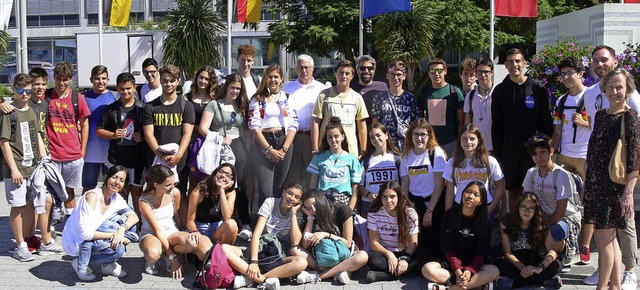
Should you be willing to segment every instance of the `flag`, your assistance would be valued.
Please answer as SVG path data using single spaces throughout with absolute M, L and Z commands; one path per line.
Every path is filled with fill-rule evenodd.
M 363 14 L 363 18 L 367 18 L 382 14 L 385 14 L 395 12 L 402 12 L 411 11 L 412 9 L 411 0 L 364 0 Z
M 0 30 L 5 30 L 8 28 L 9 22 L 11 16 L 11 12 L 13 7 L 13 0 L 0 0 Z
M 262 0 L 237 0 L 237 11 L 238 21 L 242 23 L 249 22 L 260 22 L 261 6 Z
M 495 16 L 514 17 L 538 17 L 538 11 L 537 0 L 495 0 Z
M 105 22 L 106 23 L 111 26 L 128 26 L 128 23 L 130 15 L 130 11 L 132 3 L 132 0 L 103 0 L 103 11 Z

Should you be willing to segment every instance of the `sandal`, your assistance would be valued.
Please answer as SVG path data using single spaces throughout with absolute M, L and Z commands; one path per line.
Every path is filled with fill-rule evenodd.
M 447 290 L 448 288 L 447 286 L 438 284 L 439 283 L 428 283 L 427 289 L 430 290 Z
M 485 290 L 493 290 L 494 288 L 493 282 L 489 282 L 488 284 L 484 285 L 482 289 Z

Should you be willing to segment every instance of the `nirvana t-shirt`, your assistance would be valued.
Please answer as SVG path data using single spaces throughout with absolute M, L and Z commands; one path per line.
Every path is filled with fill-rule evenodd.
M 173 104 L 165 105 L 162 102 L 162 97 L 159 97 L 146 105 L 143 116 L 143 125 L 154 125 L 154 137 L 156 138 L 158 145 L 164 145 L 170 143 L 180 144 L 183 133 L 182 127 L 183 123 L 194 124 L 195 122 L 195 113 L 192 104 L 179 96 Z
M 382 207 L 376 212 L 369 212 L 367 218 L 367 229 L 378 232 L 381 245 L 386 249 L 393 252 L 399 252 L 404 250 L 400 244 L 399 246 L 399 230 L 397 217 L 394 217 L 388 214 L 384 207 Z M 418 223 L 418 214 L 413 208 L 407 207 L 406 209 L 409 233 L 409 235 L 413 235 L 418 234 L 419 230 Z
M 485 188 L 490 189 L 489 181 L 497 181 L 503 179 L 504 175 L 495 157 L 489 156 L 489 166 L 488 167 L 477 168 L 471 165 L 471 160 L 466 158 L 464 168 L 454 167 L 454 158 L 450 159 L 445 166 L 443 174 L 443 178 L 447 181 L 454 182 L 456 187 L 455 202 L 459 204 L 461 203 L 462 190 L 472 181 L 480 181 L 485 184 Z M 496 193 L 490 193 L 487 198 L 489 203 L 491 203 L 493 198 L 492 194 Z
M 291 220 L 291 216 L 288 212 L 283 215 L 280 211 L 280 206 L 281 198 L 275 198 L 271 197 L 266 199 L 261 206 L 257 214 L 267 219 L 263 233 L 263 234 L 270 233 L 276 234 L 281 241 L 286 241 L 290 240 Z M 297 213 L 298 224 L 301 225 L 303 216 L 300 210 Z
M 439 172 L 443 172 L 446 162 L 446 154 L 440 147 L 436 147 L 434 153 L 434 164 L 431 164 L 429 157 L 428 150 L 420 155 L 415 155 L 412 149 L 409 151 L 408 155 L 401 159 L 400 172 L 400 176 L 409 176 L 409 189 L 410 193 L 416 196 L 425 197 L 430 197 L 435 188 L 435 178 L 434 173 Z
M 39 123 L 37 113 L 33 110 L 29 108 L 23 112 L 17 109 L 12 113 L 3 115 L 0 119 L 0 138 L 8 140 L 12 151 L 14 160 L 18 169 L 25 179 L 30 177 L 37 163 L 38 151 L 38 139 Z M 11 178 L 11 173 L 5 158 L 2 158 L 2 172 L 3 178 Z M 12 131 L 11 117 L 13 113 L 15 118 L 15 127 Z

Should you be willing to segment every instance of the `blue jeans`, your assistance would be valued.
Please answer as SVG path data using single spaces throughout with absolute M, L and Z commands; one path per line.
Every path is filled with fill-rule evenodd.
M 85 273 L 88 266 L 102 265 L 112 263 L 116 261 L 125 254 L 125 246 L 123 245 L 116 249 L 112 249 L 110 239 L 100 239 L 102 240 L 84 241 L 79 245 L 78 262 L 78 270 Z M 116 214 L 103 222 L 97 230 L 101 232 L 112 233 L 116 231 L 127 219 L 127 214 Z M 131 231 L 125 231 L 125 237 L 134 242 L 138 241 L 138 237 L 136 233 Z

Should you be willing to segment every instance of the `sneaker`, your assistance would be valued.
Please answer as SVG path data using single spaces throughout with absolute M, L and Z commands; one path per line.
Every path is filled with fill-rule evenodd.
M 22 262 L 26 262 L 35 260 L 32 254 L 27 247 L 24 244 L 15 248 L 12 257 Z
M 371 270 L 367 272 L 366 280 L 368 284 L 369 283 L 380 281 L 389 281 L 394 280 L 395 277 L 391 275 L 384 272 L 378 271 L 371 271 Z
M 303 271 L 297 276 L 296 280 L 298 284 L 311 283 L 317 283 L 321 282 L 321 280 L 317 271 Z
M 108 264 L 103 264 L 101 270 L 103 274 L 118 277 L 123 277 L 127 276 L 127 274 L 117 262 L 113 262 Z
M 571 270 L 571 265 L 569 265 L 565 264 L 561 270 L 561 273 L 569 273 Z
M 72 267 L 76 273 L 79 279 L 83 281 L 91 281 L 95 279 L 96 277 L 92 272 L 90 268 L 86 268 L 88 269 L 84 272 L 80 272 L 78 269 L 78 259 L 76 258 L 77 259 L 73 259 L 71 263 Z
M 579 258 L 580 260 L 575 264 L 580 265 L 586 265 L 590 264 L 590 248 L 585 246 L 580 246 L 579 251 Z
M 64 253 L 64 250 L 61 245 L 57 243 L 54 239 L 52 239 L 49 244 L 47 244 L 41 243 L 41 244 L 38 250 L 38 254 L 42 256 L 54 254 L 57 254 Z
M 245 287 L 250 287 L 254 284 L 253 283 L 247 276 L 241 275 L 237 275 L 239 276 L 235 276 L 233 286 L 234 289 L 237 289 Z
M 485 290 L 494 290 L 494 282 L 490 281 L 489 283 L 484 285 L 483 288 Z
M 562 281 L 561 277 L 558 275 L 556 275 L 551 278 L 547 279 L 543 281 L 543 286 L 546 288 L 550 288 L 557 289 L 561 288 L 563 284 Z
M 34 236 L 25 239 L 25 241 L 27 244 L 28 248 L 31 253 L 36 253 L 39 248 L 40 248 L 41 244 L 41 239 L 34 235 Z
M 157 266 L 156 263 L 145 262 L 145 273 L 152 275 L 156 275 L 158 272 Z
M 346 271 L 344 271 L 338 274 L 339 275 L 334 276 L 334 281 L 335 281 L 343 285 L 345 285 L 349 283 L 350 281 L 350 273 Z
M 278 278 L 266 278 L 263 285 L 265 290 L 278 290 L 280 287 L 280 282 Z
M 249 226 L 250 225 L 244 225 L 242 228 L 242 229 L 238 235 L 238 237 L 239 237 L 249 242 L 252 236 L 252 232 Z
M 597 269 L 592 275 L 584 279 L 583 278 L 583 283 L 587 285 L 598 285 L 599 277 L 599 272 Z
M 505 277 L 501 276 L 496 281 L 497 290 L 498 289 L 513 289 L 514 279 L 509 277 Z
M 624 271 L 623 274 L 621 288 L 623 290 L 628 290 L 637 289 L 637 277 L 634 271 Z

